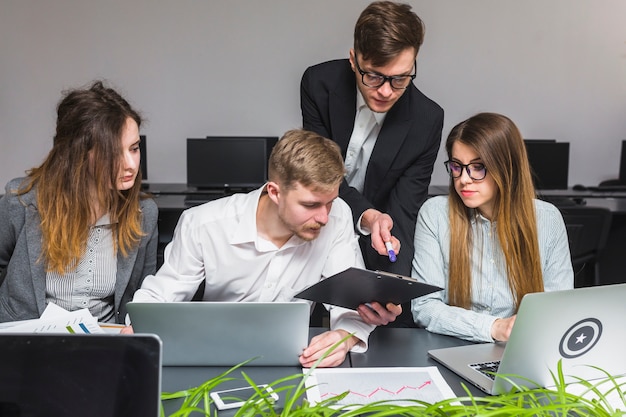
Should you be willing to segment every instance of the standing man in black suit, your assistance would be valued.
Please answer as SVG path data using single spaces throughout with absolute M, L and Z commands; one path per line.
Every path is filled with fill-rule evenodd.
M 339 143 L 346 164 L 347 174 L 340 189 L 340 195 L 352 209 L 356 229 L 361 235 L 360 243 L 367 267 L 410 276 L 415 225 L 418 211 L 427 197 L 433 166 L 440 146 L 443 122 L 443 109 L 414 86 L 413 81 L 416 75 L 417 55 L 424 38 L 424 28 L 422 22 L 409 5 L 386 1 L 377 1 L 370 4 L 361 14 L 355 26 L 353 47 L 349 52 L 349 59 L 334 60 L 309 67 L 304 73 L 301 83 L 301 107 L 304 127 Z M 387 242 L 397 254 L 402 243 L 402 254 L 398 254 L 396 262 L 388 253 Z

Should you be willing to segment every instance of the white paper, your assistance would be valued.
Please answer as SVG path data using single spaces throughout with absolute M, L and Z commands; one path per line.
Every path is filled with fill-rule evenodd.
M 90 313 L 88 309 L 82 309 L 70 312 L 58 306 L 53 303 L 49 303 L 39 319 L 12 322 L 3 324 L 0 328 L 0 332 L 5 333 L 56 333 L 79 334 L 104 333 L 98 324 L 97 319 Z
M 596 386 L 597 390 L 605 397 L 601 400 L 597 395 L 582 383 L 575 382 L 567 384 L 565 391 L 569 393 L 580 396 L 590 401 L 600 401 L 606 406 L 612 407 L 614 411 L 619 410 L 623 413 L 618 415 L 626 415 L 626 399 L 625 395 L 626 387 L 626 380 L 625 375 L 615 376 L 615 381 L 611 381 L 607 379 L 601 379 L 590 381 L 588 383 Z M 619 388 L 620 389 L 616 389 L 616 383 Z
M 434 365 L 430 367 L 350 368 L 332 368 L 314 369 L 305 382 L 307 389 L 307 398 L 311 404 L 315 404 L 341 394 L 348 391 L 348 395 L 335 405 L 339 406 L 354 406 L 363 405 L 378 401 L 390 401 L 395 405 L 415 405 L 415 403 L 407 400 L 420 400 L 431 404 L 446 399 L 452 399 L 457 397 Z M 302 369 L 305 374 L 311 370 Z

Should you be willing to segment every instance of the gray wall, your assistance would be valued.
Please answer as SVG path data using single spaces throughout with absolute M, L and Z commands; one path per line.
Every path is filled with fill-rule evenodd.
M 148 119 L 141 132 L 148 136 L 149 179 L 154 182 L 185 182 L 185 138 L 212 135 L 277 135 L 300 125 L 299 80 L 306 66 L 329 59 L 347 57 L 354 21 L 369 1 L 357 0 L 38 0 L 0 0 L 0 184 L 40 163 L 52 144 L 56 105 L 64 89 L 84 85 L 94 78 L 109 79 Z M 479 111 L 500 111 L 516 121 L 526 138 L 552 138 L 571 142 L 570 183 L 592 184 L 617 176 L 621 140 L 626 139 L 626 0 L 409 0 L 426 25 L 426 39 L 418 60 L 417 86 L 446 110 L 444 138 L 454 124 Z M 432 183 L 447 183 L 440 152 Z

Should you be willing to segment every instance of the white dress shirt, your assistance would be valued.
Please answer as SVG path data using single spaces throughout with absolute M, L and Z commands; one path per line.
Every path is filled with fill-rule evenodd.
M 510 317 L 515 314 L 515 304 L 509 287 L 504 259 L 496 234 L 496 224 L 478 214 L 472 222 L 474 249 L 471 259 L 472 276 L 471 293 L 471 310 L 448 305 L 449 248 L 450 236 L 447 196 L 438 196 L 427 200 L 419 211 L 415 235 L 415 253 L 412 265 L 412 276 L 423 282 L 444 288 L 444 290 L 421 297 L 412 301 L 412 313 L 417 324 L 425 327 L 430 331 L 473 341 L 492 342 L 491 328 L 495 319 Z M 541 264 L 545 291 L 563 290 L 573 288 L 573 274 L 566 228 L 559 210 L 551 204 L 540 200 L 535 200 L 535 208 Z
M 346 169 L 346 179 L 349 185 L 353 187 L 362 193 L 363 191 L 367 167 L 381 128 L 387 113 L 376 113 L 371 111 L 367 105 L 361 93 L 357 87 L 357 108 L 353 130 L 346 153 L 345 163 Z
M 237 194 L 185 210 L 181 216 L 175 230 L 173 240 L 165 249 L 163 265 L 155 275 L 146 277 L 140 289 L 135 293 L 134 301 L 186 301 L 192 298 L 202 281 L 207 280 L 203 297 L 204 301 L 303 301 L 293 298 L 295 294 L 326 277 L 333 275 L 353 266 L 363 268 L 364 264 L 353 228 L 350 209 L 344 201 L 338 198 L 333 203 L 328 220 L 317 238 L 311 241 L 305 241 L 294 235 L 280 248 L 258 236 L 256 224 L 256 211 L 263 187 L 247 194 Z M 364 323 L 355 311 L 333 306 L 330 310 L 331 329 L 342 329 L 354 334 L 364 343 L 355 345 L 354 351 L 366 350 L 368 336 L 375 326 Z

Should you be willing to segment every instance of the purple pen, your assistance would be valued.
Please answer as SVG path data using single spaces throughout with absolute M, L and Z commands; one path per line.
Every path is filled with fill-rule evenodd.
M 387 241 L 389 242 L 385 242 L 385 245 L 388 253 L 389 259 L 391 262 L 395 262 L 396 260 L 396 255 L 392 245 L 391 242 Z

